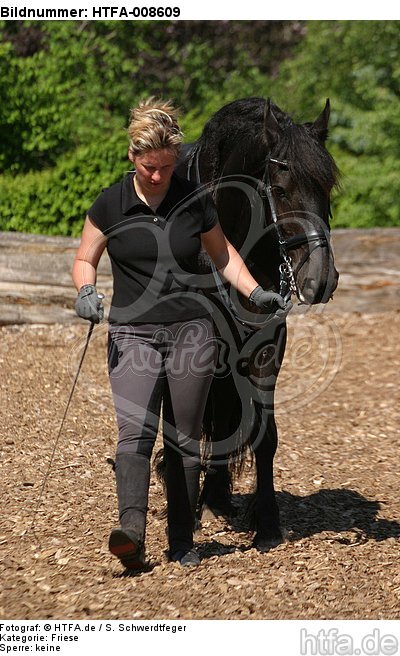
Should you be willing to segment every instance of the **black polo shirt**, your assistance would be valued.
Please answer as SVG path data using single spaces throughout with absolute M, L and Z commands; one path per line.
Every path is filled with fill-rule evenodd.
M 209 313 L 207 301 L 196 285 L 196 260 L 201 247 L 201 233 L 208 231 L 218 223 L 217 211 L 209 192 L 203 187 L 173 174 L 168 192 L 155 212 L 137 196 L 133 183 L 134 173 L 129 173 L 122 181 L 103 191 L 88 210 L 88 215 L 108 239 L 107 248 L 112 267 L 114 287 L 109 318 L 110 323 L 122 324 L 129 323 L 159 323 L 180 321 L 205 316 Z

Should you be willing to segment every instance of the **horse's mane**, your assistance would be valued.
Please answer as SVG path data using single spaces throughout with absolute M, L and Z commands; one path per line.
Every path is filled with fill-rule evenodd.
M 206 124 L 197 144 L 201 145 L 203 161 L 207 162 L 211 172 L 211 181 L 217 181 L 222 173 L 225 159 L 235 148 L 244 152 L 257 153 L 261 163 L 269 153 L 274 159 L 287 160 L 292 178 L 300 185 L 304 187 L 317 184 L 328 193 L 338 182 L 338 171 L 334 161 L 313 129 L 313 123 L 296 124 L 290 116 L 271 101 L 270 106 L 281 130 L 280 139 L 274 144 L 268 144 L 264 127 L 266 104 L 266 99 L 255 97 L 231 102 L 216 113 Z

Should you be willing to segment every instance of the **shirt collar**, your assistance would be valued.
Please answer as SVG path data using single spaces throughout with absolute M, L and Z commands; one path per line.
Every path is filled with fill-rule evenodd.
M 134 172 L 129 172 L 125 177 L 122 183 L 122 194 L 121 205 L 123 214 L 129 214 L 137 205 L 146 205 L 138 196 L 135 190 L 133 182 Z
M 123 214 L 128 214 L 138 206 L 148 208 L 148 206 L 140 199 L 135 190 L 133 182 L 134 172 L 129 172 L 125 177 L 122 183 L 122 194 L 121 205 Z M 164 203 L 169 197 L 173 198 L 176 191 L 176 183 L 177 181 L 175 172 L 174 172 L 171 179 L 170 186 L 162 203 Z

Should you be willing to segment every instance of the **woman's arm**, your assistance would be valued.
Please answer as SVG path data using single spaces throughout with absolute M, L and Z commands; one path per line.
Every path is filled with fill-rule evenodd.
M 271 312 L 275 312 L 275 316 L 285 316 L 292 306 L 291 301 L 285 301 L 279 293 L 264 290 L 253 277 L 247 268 L 241 256 L 225 237 L 219 224 L 207 232 L 202 234 L 202 244 L 205 249 L 222 275 L 230 283 L 253 304 L 265 311 Z
M 83 285 L 91 284 L 95 286 L 96 280 L 96 272 L 98 263 L 107 243 L 107 239 L 101 231 L 92 221 L 87 215 L 82 233 L 80 245 L 77 251 L 74 261 L 72 271 L 72 277 L 75 287 L 79 291 Z
M 253 277 L 247 268 L 241 256 L 226 238 L 219 224 L 207 232 L 202 234 L 202 244 L 205 249 L 219 271 L 229 283 L 230 283 L 242 294 L 248 299 L 251 293 L 259 284 Z

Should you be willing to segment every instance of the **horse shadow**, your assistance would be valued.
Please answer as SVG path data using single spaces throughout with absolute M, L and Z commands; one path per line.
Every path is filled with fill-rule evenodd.
M 396 521 L 381 518 L 377 516 L 382 504 L 377 500 L 369 500 L 353 489 L 323 489 L 304 497 L 295 495 L 284 491 L 277 494 L 278 502 L 281 512 L 282 524 L 298 539 L 327 531 L 338 533 L 355 532 L 363 536 L 365 540 L 372 539 L 376 541 L 382 541 L 392 537 L 396 538 L 400 537 L 400 524 Z
M 391 538 L 400 538 L 400 524 L 396 521 L 377 517 L 382 502 L 368 499 L 358 492 L 350 489 L 323 489 L 305 496 L 295 495 L 285 491 L 275 493 L 280 511 L 281 524 L 285 532 L 285 539 L 291 543 L 315 535 L 329 533 L 327 537 L 346 545 L 355 545 L 371 540 L 379 542 Z M 253 494 L 235 494 L 232 501 L 236 512 L 232 518 L 224 518 L 231 531 L 239 533 L 254 531 Z M 252 547 L 246 545 L 236 546 L 226 545 L 213 540 L 208 544 L 202 544 L 199 549 L 201 556 L 224 555 L 238 550 L 245 551 Z

